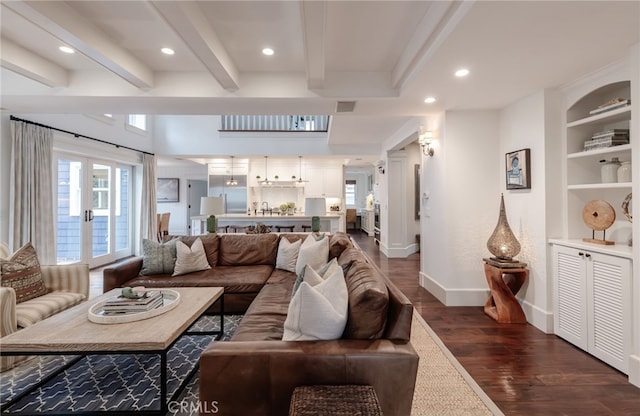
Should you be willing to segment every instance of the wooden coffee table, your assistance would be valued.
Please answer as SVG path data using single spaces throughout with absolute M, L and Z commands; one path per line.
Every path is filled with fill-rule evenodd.
M 83 357 L 89 355 L 132 354 L 158 354 L 161 360 L 160 409 L 157 413 L 164 415 L 168 411 L 167 388 L 167 352 L 183 334 L 217 334 L 216 340 L 222 336 L 224 316 L 223 287 L 213 287 L 175 288 L 169 288 L 180 293 L 180 302 L 174 309 L 153 318 L 126 323 L 110 324 L 101 324 L 90 322 L 87 316 L 89 308 L 98 302 L 119 295 L 122 289 L 116 289 L 46 319 L 30 327 L 18 331 L 0 339 L 0 355 L 79 355 L 78 359 L 68 365 L 71 365 Z M 216 302 L 220 302 L 220 331 L 210 332 L 187 332 L 193 323 L 204 314 Z M 2 410 L 6 409 L 48 380 L 44 380 L 27 392 L 2 405 Z M 186 378 L 170 400 L 176 399 L 197 369 L 197 362 L 194 368 Z M 117 410 L 117 414 L 132 414 L 138 412 Z

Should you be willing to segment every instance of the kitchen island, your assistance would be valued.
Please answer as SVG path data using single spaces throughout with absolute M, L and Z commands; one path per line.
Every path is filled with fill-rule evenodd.
M 311 225 L 311 216 L 300 214 L 289 215 L 265 214 L 258 212 L 257 215 L 239 214 L 229 214 L 217 215 L 218 227 L 232 226 L 247 227 L 260 223 L 269 226 L 275 231 L 274 227 L 278 225 L 285 226 L 294 226 L 294 232 L 303 232 L 302 225 Z M 345 230 L 344 217 L 343 212 L 330 212 L 323 216 L 320 216 L 321 232 L 328 232 L 333 233 Z M 198 235 L 207 233 L 206 226 L 206 216 L 193 216 L 191 219 L 191 235 Z

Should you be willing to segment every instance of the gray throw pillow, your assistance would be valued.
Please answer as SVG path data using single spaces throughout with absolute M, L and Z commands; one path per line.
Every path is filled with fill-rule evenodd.
M 142 247 L 143 249 L 143 262 L 140 275 L 173 274 L 176 260 L 176 243 L 179 239 L 173 239 L 164 243 L 159 243 L 153 240 L 143 239 Z

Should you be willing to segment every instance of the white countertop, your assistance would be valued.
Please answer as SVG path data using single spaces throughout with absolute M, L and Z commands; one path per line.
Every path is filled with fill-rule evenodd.
M 263 215 L 259 212 L 257 215 L 237 214 L 225 214 L 215 216 L 219 220 L 224 219 L 243 220 L 297 220 L 295 219 L 306 220 L 312 218 L 312 216 L 302 214 L 286 215 L 277 215 L 275 214 L 271 215 L 267 214 Z M 325 219 L 339 218 L 344 214 L 341 212 L 329 212 L 324 215 L 318 217 Z M 192 216 L 191 220 L 205 220 L 208 216 Z

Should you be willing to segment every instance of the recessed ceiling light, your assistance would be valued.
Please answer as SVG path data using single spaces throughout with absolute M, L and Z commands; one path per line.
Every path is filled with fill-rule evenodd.
M 274 50 L 271 48 L 267 48 L 269 47 L 262 49 L 262 53 L 265 55 L 270 56 L 274 54 Z
M 163 47 L 161 50 L 161 52 L 167 55 L 174 55 L 174 53 L 175 53 L 173 49 L 167 47 Z
M 60 46 L 59 49 L 61 51 L 68 54 L 72 54 L 76 51 L 70 47 L 66 46 Z
M 434 97 L 427 97 L 424 101 L 425 103 L 430 104 L 435 102 L 436 100 L 436 98 Z
M 464 77 L 468 75 L 469 74 L 469 70 L 465 68 L 461 68 L 463 69 L 460 69 L 455 72 L 455 76 L 458 77 Z

